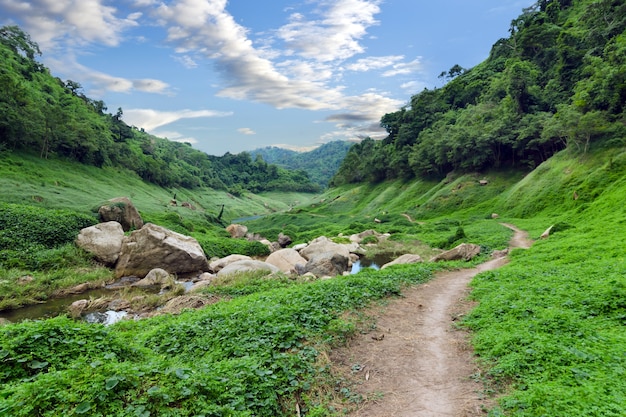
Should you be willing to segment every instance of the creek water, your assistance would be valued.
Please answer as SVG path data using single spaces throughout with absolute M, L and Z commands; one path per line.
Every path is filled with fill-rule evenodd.
M 355 274 L 359 272 L 364 269 L 369 268 L 373 269 L 378 270 L 385 264 L 392 261 L 396 257 L 391 254 L 387 253 L 382 253 L 376 255 L 372 257 L 362 257 L 357 261 L 352 264 L 351 274 Z

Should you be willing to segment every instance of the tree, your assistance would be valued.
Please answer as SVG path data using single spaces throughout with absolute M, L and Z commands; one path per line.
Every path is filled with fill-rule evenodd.
M 0 42 L 8 46 L 17 53 L 25 55 L 29 60 L 34 61 L 36 55 L 40 56 L 41 52 L 37 43 L 31 40 L 30 35 L 24 32 L 17 26 L 5 26 L 0 29 Z

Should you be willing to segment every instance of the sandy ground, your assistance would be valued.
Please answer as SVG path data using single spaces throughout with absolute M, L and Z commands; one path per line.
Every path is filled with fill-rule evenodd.
M 489 406 L 489 399 L 482 398 L 483 385 L 479 378 L 471 378 L 480 372 L 477 365 L 465 331 L 455 328 L 454 322 L 473 307 L 467 299 L 469 282 L 478 273 L 500 267 L 507 263 L 507 257 L 502 257 L 482 264 L 475 268 L 441 273 L 427 283 L 406 290 L 401 298 L 390 301 L 381 311 L 376 321 L 376 328 L 368 334 L 361 334 L 352 339 L 347 347 L 335 350 L 331 353 L 331 361 L 339 373 L 351 376 L 356 382 L 350 389 L 366 398 L 351 415 L 355 417 L 431 417 L 438 416 L 465 417 L 486 415 L 485 408 Z M 502 224 L 515 232 L 509 247 L 529 247 L 532 242 L 525 233 L 511 225 Z

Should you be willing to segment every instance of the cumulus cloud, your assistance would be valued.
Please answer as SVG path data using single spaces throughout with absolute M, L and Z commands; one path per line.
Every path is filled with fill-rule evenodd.
M 255 131 L 249 128 L 245 127 L 243 128 L 241 128 L 237 129 L 238 132 L 245 135 L 255 135 L 256 133 Z
M 398 75 L 406 75 L 414 73 L 423 70 L 423 66 L 421 62 L 421 57 L 419 57 L 414 60 L 410 62 L 406 63 L 402 62 L 403 63 L 397 63 L 393 65 L 392 69 L 386 71 L 381 75 L 384 77 L 390 77 Z
M 385 68 L 392 66 L 405 58 L 401 55 L 393 55 L 395 56 L 371 57 L 365 58 L 357 60 L 355 63 L 347 65 L 346 68 L 349 70 L 359 72 L 363 72 Z
M 231 116 L 233 112 L 222 112 L 210 110 L 203 110 L 195 111 L 187 109 L 176 111 L 161 111 L 150 109 L 128 109 L 124 111 L 124 119 L 128 124 L 143 128 L 151 132 L 161 126 L 167 125 L 182 119 L 210 117 L 222 117 Z
M 110 46 L 117 46 L 122 39 L 122 32 L 137 25 L 137 20 L 141 15 L 136 13 L 125 17 L 118 17 L 116 8 L 105 4 L 100 0 L 67 0 L 63 1 L 55 0 L 1 0 L 0 5 L 10 12 L 20 17 L 23 22 L 24 28 L 43 49 L 51 49 L 55 47 L 58 41 L 62 40 L 69 43 L 82 44 L 95 42 Z

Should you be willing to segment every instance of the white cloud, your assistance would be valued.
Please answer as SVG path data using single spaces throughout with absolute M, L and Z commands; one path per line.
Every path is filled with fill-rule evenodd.
M 348 70 L 359 72 L 364 72 L 372 70 L 380 69 L 392 66 L 405 58 L 401 55 L 392 55 L 394 56 L 371 57 L 360 59 L 354 63 L 346 66 Z
M 297 152 L 306 152 L 311 151 L 319 147 L 321 145 L 307 146 L 302 146 L 286 144 L 273 144 L 269 146 L 281 148 L 294 151 Z
M 404 90 L 415 93 L 421 91 L 428 86 L 428 84 L 424 82 L 420 81 L 409 81 L 411 82 L 402 83 L 400 87 Z
M 387 71 L 382 74 L 383 77 L 390 77 L 398 75 L 406 75 L 414 73 L 423 70 L 423 66 L 421 62 L 421 57 L 419 57 L 414 60 L 410 62 L 406 63 L 400 63 L 394 64 L 392 69 Z
M 358 42 L 367 32 L 367 28 L 378 23 L 373 17 L 380 12 L 379 1 L 375 0 L 327 0 L 320 2 L 321 6 L 327 8 L 320 12 L 321 18 L 317 20 L 306 20 L 302 14 L 296 12 L 290 16 L 290 23 L 278 29 L 277 34 L 285 43 L 288 48 L 292 49 L 295 53 L 307 58 L 324 62 L 348 58 L 356 54 L 364 52 L 364 47 Z
M 191 69 L 199 67 L 198 66 L 198 64 L 191 56 L 187 55 L 184 55 L 180 56 L 173 56 L 173 59 L 178 62 L 182 64 L 185 68 Z
M 132 14 L 124 18 L 117 17 L 117 8 L 105 5 L 101 0 L 1 0 L 0 5 L 16 15 L 22 20 L 24 28 L 43 49 L 52 49 L 60 39 L 71 44 L 101 43 L 108 46 L 116 46 L 121 42 L 123 31 L 137 25 L 136 19 L 140 18 L 140 14 Z
M 130 125 L 139 127 L 151 132 L 161 126 L 167 125 L 182 119 L 210 117 L 222 117 L 231 116 L 233 112 L 222 112 L 210 110 L 205 110 L 193 111 L 188 109 L 175 111 L 161 111 L 150 109 L 126 109 L 124 113 L 123 119 Z
M 255 135 L 256 133 L 255 131 L 249 128 L 245 127 L 246 128 L 241 128 L 237 129 L 238 132 L 245 135 Z
M 174 131 L 155 131 L 151 133 L 158 137 L 165 138 L 171 141 L 175 142 L 195 144 L 199 143 L 199 141 L 192 137 L 188 137 L 178 132 Z

